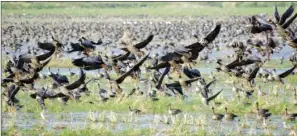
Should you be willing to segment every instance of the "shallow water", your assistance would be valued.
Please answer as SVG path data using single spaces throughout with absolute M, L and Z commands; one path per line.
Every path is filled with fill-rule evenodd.
M 32 129 L 37 126 L 42 126 L 48 130 L 54 130 L 58 132 L 62 129 L 66 127 L 74 129 L 82 129 L 91 126 L 96 127 L 100 126 L 104 126 L 111 129 L 115 131 L 120 131 L 128 129 L 154 128 L 162 134 L 163 130 L 172 128 L 172 123 L 167 124 L 164 118 L 171 118 L 167 115 L 163 115 L 157 114 L 158 115 L 149 114 L 133 115 L 136 118 L 135 121 L 129 122 L 125 122 L 120 119 L 124 119 L 122 118 L 131 119 L 132 117 L 131 113 L 112 113 L 118 118 L 118 122 L 112 123 L 110 121 L 111 116 L 110 111 L 105 111 L 105 121 L 101 121 L 95 122 L 88 120 L 89 113 L 85 112 L 56 113 L 46 113 L 47 120 L 41 120 L 39 115 L 35 115 L 31 113 L 18 112 L 14 117 L 7 113 L 2 113 L 2 130 L 7 130 L 13 123 L 19 129 Z M 240 131 L 244 134 L 263 134 L 267 129 L 263 127 L 261 121 L 257 120 L 255 114 L 248 114 L 239 117 L 239 121 L 221 121 L 223 122 L 213 121 L 211 118 L 212 115 L 203 114 L 198 112 L 196 113 L 183 113 L 178 117 L 182 118 L 186 115 L 188 119 L 192 117 L 196 119 L 201 118 L 206 118 L 204 126 L 206 130 L 224 132 Z M 285 129 L 283 123 L 282 116 L 278 116 L 272 115 L 269 119 L 267 123 L 269 127 L 269 131 L 275 135 L 288 135 L 289 130 Z M 228 90 L 228 93 L 223 92 L 220 97 L 227 97 L 228 99 L 232 98 L 232 93 L 229 93 L 232 86 L 221 82 L 211 88 L 216 92 L 221 89 Z M 289 47 L 285 47 L 281 53 L 277 53 L 272 56 L 272 58 L 277 59 L 283 54 L 286 59 L 291 55 L 291 50 Z M 79 75 L 79 68 L 59 68 L 59 74 L 69 75 L 70 71 L 75 73 Z M 209 74 L 215 69 L 205 67 L 207 68 L 198 68 L 202 74 Z M 229 51 L 221 51 L 210 54 L 210 56 L 214 57 L 218 57 L 226 54 Z M 198 130 L 201 126 L 194 124 L 188 124 L 189 129 L 194 132 Z M 91 70 L 85 72 L 89 75 L 97 75 L 99 72 L 99 70 Z M 45 75 L 50 72 L 45 67 L 40 73 Z M 51 67 L 51 72 L 58 73 L 58 68 Z M 98 118 L 103 112 L 95 112 L 94 115 Z M 246 128 L 242 128 L 240 127 L 242 123 L 246 124 L 250 127 Z M 283 72 L 288 69 L 277 69 L 277 73 Z M 287 124 L 288 126 L 292 125 L 297 122 L 288 122 Z M 159 123 L 154 122 L 157 120 L 162 120 L 157 122 Z M 69 57 L 74 57 L 74 55 L 70 55 Z M 142 83 L 141 87 L 146 85 Z M 191 97 L 188 98 L 190 101 Z M 186 94 L 189 92 L 185 92 Z
M 262 126 L 262 122 L 256 118 L 256 114 L 247 114 L 238 118 L 233 121 L 221 120 L 223 121 L 215 121 L 211 119 L 212 115 L 208 115 L 196 113 L 183 113 L 178 116 L 174 117 L 166 115 L 162 115 L 158 114 L 155 115 L 151 114 L 143 114 L 137 115 L 129 113 L 117 113 L 105 111 L 105 121 L 101 121 L 93 122 L 88 119 L 89 113 L 85 112 L 58 113 L 46 113 L 47 120 L 43 120 L 35 118 L 33 114 L 29 113 L 17 113 L 15 117 L 14 117 L 7 113 L 2 113 L 2 130 L 7 130 L 11 124 L 15 124 L 18 129 L 31 129 L 35 126 L 43 126 L 45 129 L 58 131 L 67 127 L 74 129 L 82 129 L 88 126 L 96 127 L 100 126 L 104 126 L 112 129 L 115 131 L 120 131 L 133 128 L 133 129 L 154 128 L 159 131 L 171 128 L 174 123 L 166 124 L 165 118 L 169 118 L 168 119 L 170 123 L 172 118 L 178 118 L 184 120 L 185 116 L 187 116 L 187 122 L 191 121 L 191 118 L 197 119 L 206 118 L 204 126 L 207 130 L 214 131 L 212 130 L 220 131 L 225 132 L 240 131 L 244 134 L 248 134 L 253 133 L 258 134 L 262 134 L 267 130 Z M 269 127 L 269 131 L 276 135 L 288 135 L 289 131 L 284 128 L 282 117 L 278 116 L 272 115 L 267 122 Z M 184 125 L 194 132 L 202 126 L 196 124 L 189 123 Z M 93 112 L 94 115 L 97 119 L 102 112 Z M 115 115 L 117 119 L 117 122 L 110 122 L 110 118 L 114 117 Z M 248 128 L 241 128 L 240 124 L 244 123 L 248 125 Z M 131 119 L 134 121 L 123 122 L 121 118 Z M 297 122 L 287 122 L 288 126 L 292 125 Z M 156 121 L 161 120 L 163 121 Z

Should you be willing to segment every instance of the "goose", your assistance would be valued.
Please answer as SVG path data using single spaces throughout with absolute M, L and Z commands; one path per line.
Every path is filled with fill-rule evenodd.
M 132 42 L 131 38 L 128 36 L 130 36 L 128 31 L 125 31 L 122 38 L 118 41 L 123 45 L 125 46 L 119 48 L 127 52 L 131 52 L 131 53 L 136 55 L 136 56 L 140 57 L 144 55 L 144 52 L 139 49 L 141 49 L 148 45 L 153 39 L 154 35 L 150 35 L 143 41 L 137 44 L 133 45 Z
M 273 71 L 272 80 L 275 81 L 279 82 L 283 84 L 284 84 L 283 78 L 287 77 L 288 76 L 296 69 L 297 65 L 294 65 L 293 67 L 280 74 L 276 74 L 276 70 L 274 68 Z
M 10 107 L 11 107 L 9 111 L 10 112 L 11 112 L 14 110 L 12 109 L 13 107 L 17 109 L 17 110 L 23 107 L 22 105 L 18 105 L 19 101 L 16 97 L 16 95 L 20 89 L 20 87 L 13 84 L 11 84 L 7 89 L 7 91 L 2 95 L 5 95 L 6 100 L 6 104 Z
M 55 54 L 58 56 L 62 50 L 64 46 L 65 45 L 53 37 L 52 35 L 51 39 L 52 37 L 53 42 L 51 43 L 43 43 L 39 42 L 37 43 L 38 47 L 38 48 L 49 51 L 56 49 Z
M 261 109 L 257 109 L 257 115 L 258 119 L 264 119 L 264 120 L 271 116 L 271 113 L 267 112 L 261 112 Z
M 27 54 L 23 54 L 19 55 L 19 59 L 23 60 L 26 63 L 30 63 L 31 67 L 36 68 L 41 67 L 42 65 L 41 61 L 45 61 L 49 59 L 54 53 L 56 50 L 57 49 L 53 49 L 48 52 L 37 56 L 34 52 L 33 55 Z
M 285 40 L 288 35 L 288 33 L 284 30 L 287 29 L 292 22 L 296 19 L 297 15 L 297 13 L 294 14 L 293 17 L 291 17 L 288 21 L 287 19 L 293 14 L 294 10 L 294 5 L 292 4 L 282 15 L 280 18 L 276 4 L 275 7 L 274 15 L 275 21 L 276 29 L 279 35 Z
M 72 64 L 76 66 L 84 69 L 85 70 L 92 70 L 104 68 L 107 72 L 108 70 L 108 68 L 104 61 L 103 61 L 101 56 L 90 56 L 88 57 L 82 57 L 77 59 L 73 59 L 72 62 Z
M 101 88 L 99 83 L 97 84 L 98 86 L 99 92 L 98 93 L 99 97 L 102 102 L 105 102 L 110 99 L 107 97 L 107 90 Z
M 258 116 L 261 116 L 266 114 L 264 113 L 269 113 L 269 109 L 261 109 L 259 108 L 259 104 L 260 103 L 256 102 L 256 112 Z
M 84 42 L 95 45 L 99 45 L 103 43 L 102 40 L 103 39 L 99 39 L 97 40 L 99 41 L 95 42 L 91 40 L 86 39 L 85 37 L 81 37 L 82 40 L 84 40 Z
M 213 120 L 223 120 L 221 119 L 225 116 L 223 114 L 215 113 L 214 107 L 210 108 L 212 109 L 213 116 L 212 117 Z
M 169 104 L 168 107 L 169 107 L 168 112 L 170 115 L 176 115 L 181 113 L 182 111 L 179 109 L 173 109 L 171 108 L 171 104 Z
M 227 111 L 227 107 L 225 107 L 225 113 L 224 118 L 227 120 L 232 120 L 237 117 L 238 117 L 238 116 L 232 113 L 228 113 Z
M 285 107 L 285 112 L 284 117 L 287 121 L 288 120 L 294 121 L 297 116 L 297 113 L 293 113 L 289 114 L 288 111 L 287 107 L 286 109 Z
M 90 79 L 86 82 L 87 83 L 82 84 L 82 86 L 76 89 L 75 89 L 71 92 L 72 96 L 76 103 L 80 98 L 83 93 L 84 94 L 88 96 L 90 95 L 90 92 L 87 86 L 87 84 L 91 82 L 91 81 L 100 80 L 98 79 L 92 78 Z
M 67 53 L 78 52 L 83 52 L 86 56 L 90 56 L 90 52 L 95 50 L 96 46 L 95 48 L 94 44 L 97 44 L 97 43 L 96 43 L 92 41 L 87 40 L 85 37 L 80 38 L 78 41 L 80 42 L 78 43 L 72 43 L 72 42 L 70 43 L 71 49 L 72 50 L 67 51 Z M 100 44 L 99 42 L 98 45 L 99 44 Z
M 132 109 L 129 105 L 129 110 L 131 113 L 140 114 L 141 112 L 141 110 L 137 109 Z
M 122 89 L 119 85 L 120 84 L 126 79 L 126 77 L 130 76 L 132 73 L 139 69 L 142 64 L 147 60 L 150 53 L 149 53 L 146 55 L 137 63 L 125 73 L 119 77 L 114 80 L 111 80 L 110 83 L 111 88 L 115 90 L 118 93 L 122 93 L 123 90 Z
M 58 73 L 54 74 L 52 73 L 48 76 L 51 77 L 52 81 L 53 80 L 56 85 L 60 86 L 69 84 L 69 82 L 68 78 L 64 75 L 62 75 Z
M 25 86 L 27 84 L 31 84 L 36 81 L 39 77 L 39 75 L 36 71 L 34 74 L 29 76 L 30 77 L 14 80 L 16 79 L 10 78 L 6 78 L 2 79 L 2 83 L 7 83 L 12 82 L 21 87 L 21 86 Z
M 85 83 L 86 75 L 86 73 L 82 70 L 84 69 L 80 69 L 80 75 L 78 79 L 74 82 L 73 83 L 60 86 L 57 88 L 60 92 L 67 96 L 70 96 L 71 97 L 72 90 L 73 90 L 79 87 Z
M 250 32 L 253 34 L 264 32 L 273 30 L 273 29 L 272 25 L 265 21 L 260 18 L 261 17 L 255 16 L 250 17 L 252 18 L 247 18 L 250 20 L 248 20 L 250 24 L 245 27 L 249 28 Z
M 165 76 L 169 73 L 170 69 L 170 65 L 168 68 L 167 66 L 160 77 L 159 75 L 159 79 L 155 79 L 157 80 L 155 88 L 156 87 L 158 89 L 160 89 L 162 84 L 162 82 Z M 156 78 L 157 78 L 157 77 L 156 76 Z
M 31 94 L 30 95 L 31 98 L 36 99 L 42 110 L 42 112 L 40 114 L 43 119 L 45 119 L 44 112 L 45 114 L 46 108 L 44 101 L 46 99 L 53 99 L 61 97 L 65 97 L 65 95 L 64 94 L 60 92 L 61 93 L 55 93 L 43 87 L 41 88 L 36 90 L 36 92 Z
M 221 28 L 221 24 L 219 23 L 218 23 L 213 30 L 209 33 L 200 41 L 184 47 L 178 48 L 177 48 L 172 52 L 168 52 L 162 55 L 158 54 L 160 55 L 160 58 L 158 60 L 159 63 L 156 66 L 148 67 L 148 69 L 157 69 L 164 68 L 169 66 L 176 67 L 177 65 L 178 64 L 186 62 L 192 62 L 192 61 L 197 59 L 199 55 L 199 51 L 200 52 L 206 47 L 208 47 L 208 44 L 212 42 L 217 36 L 219 33 Z M 193 36 L 198 39 L 198 36 L 196 35 Z
M 251 73 L 244 75 L 244 78 L 248 81 L 250 88 L 252 85 L 252 83 L 256 77 L 257 74 L 260 69 L 261 68 L 257 65 L 256 64 L 256 68 L 253 69 Z
M 230 63 L 226 65 L 222 64 L 222 60 L 220 59 L 217 60 L 217 64 L 219 64 L 219 67 L 216 67 L 217 72 L 218 71 L 222 71 L 226 73 L 230 72 L 232 68 L 233 70 L 236 67 L 248 65 L 258 62 L 262 62 L 261 60 L 252 58 L 251 56 L 250 58 L 246 58 L 242 60 L 239 60 L 239 58 L 236 58 L 235 60 Z
M 193 79 L 194 78 L 201 77 L 201 74 L 199 70 L 197 69 L 190 69 L 187 67 L 183 67 L 183 73 L 189 78 Z
M 129 97 L 133 95 L 136 91 L 136 88 L 134 88 L 128 93 L 127 97 Z
M 172 83 L 169 83 L 165 84 L 165 87 L 172 91 L 175 95 L 177 90 L 178 93 L 179 94 L 184 97 L 186 97 L 183 92 L 183 89 L 181 88 L 185 87 L 189 87 L 187 86 L 191 84 L 191 83 L 196 81 L 200 79 L 201 78 L 194 78 L 196 79 L 191 79 L 187 80 L 183 81 L 185 80 L 180 81 L 176 81 Z
M 212 83 L 216 81 L 217 80 L 214 80 L 212 81 L 203 87 L 201 91 L 202 97 L 202 99 L 201 100 L 203 104 L 208 105 L 210 101 L 214 100 L 222 91 L 224 89 L 222 89 L 212 96 L 210 98 L 208 95 L 209 91 L 210 92 L 208 88 Z

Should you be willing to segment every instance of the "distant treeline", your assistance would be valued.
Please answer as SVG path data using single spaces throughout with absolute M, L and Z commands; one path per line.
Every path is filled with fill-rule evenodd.
M 178 4 L 185 5 L 193 6 L 196 5 L 202 6 L 223 7 L 274 7 L 272 6 L 277 5 L 280 7 L 284 7 L 288 6 L 293 2 L 2 2 L 2 9 L 44 9 L 65 8 L 130 8 L 151 7 L 158 7 L 163 6 L 180 5 Z

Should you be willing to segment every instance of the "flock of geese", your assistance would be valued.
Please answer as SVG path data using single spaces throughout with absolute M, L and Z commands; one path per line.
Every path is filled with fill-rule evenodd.
M 69 99 L 79 100 L 82 94 L 89 95 L 88 83 L 98 80 L 100 78 L 92 78 L 88 80 L 85 71 L 102 69 L 104 72 L 101 78 L 108 80 L 108 89 L 102 89 L 98 82 L 99 91 L 98 96 L 104 102 L 114 98 L 122 99 L 131 96 L 137 92 L 143 94 L 137 85 L 143 80 L 142 71 L 144 70 L 149 72 L 149 76 L 146 80 L 150 87 L 147 94 L 154 101 L 159 100 L 157 92 L 169 96 L 179 95 L 186 99 L 184 91 L 191 92 L 189 86 L 196 81 L 198 90 L 202 97 L 202 104 L 209 105 L 223 91 L 222 89 L 212 95 L 210 87 L 217 79 L 212 75 L 212 82 L 206 83 L 199 70 L 193 67 L 201 51 L 206 48 L 213 50 L 211 44 L 219 34 L 223 24 L 217 23 L 212 31 L 202 38 L 195 35 L 194 36 L 198 41 L 188 46 L 177 47 L 171 52 L 165 50 L 162 54 L 158 54 L 155 56 L 150 56 L 150 49 L 145 48 L 154 38 L 153 34 L 149 35 L 145 40 L 136 44 L 132 44 L 131 33 L 126 31 L 118 43 L 120 45 L 117 50 L 108 55 L 104 54 L 103 51 L 99 54 L 94 55 L 94 50 L 96 46 L 102 44 L 102 40 L 92 41 L 83 37 L 78 40 L 78 43 L 71 43 L 71 50 L 65 50 L 63 44 L 57 40 L 53 34 L 52 39 L 53 43 L 42 43 L 38 42 L 38 47 L 46 53 L 40 54 L 33 52 L 12 56 L 12 59 L 8 60 L 3 71 L 9 75 L 2 79 L 3 95 L 5 96 L 7 105 L 13 108 L 18 109 L 23 108 L 16 96 L 20 89 L 27 93 L 32 99 L 36 99 L 44 112 L 46 108 L 44 101 L 47 99 L 51 100 L 57 98 L 62 102 L 66 104 Z M 295 52 L 290 58 L 293 67 L 278 75 L 275 69 L 271 71 L 262 68 L 263 64 L 270 59 L 270 57 L 278 47 L 272 38 L 277 36 L 282 37 L 293 50 L 297 50 L 297 39 L 294 33 L 288 28 L 297 16 L 297 12 L 290 18 L 294 11 L 294 5 L 291 5 L 280 17 L 276 6 L 275 5 L 274 19 L 264 20 L 258 15 L 253 16 L 249 18 L 250 25 L 247 26 L 252 34 L 262 34 L 266 37 L 266 41 L 255 42 L 249 41 L 252 46 L 248 46 L 239 41 L 229 45 L 235 50 L 236 54 L 235 59 L 231 62 L 225 65 L 221 59 L 217 59 L 218 66 L 216 70 L 238 78 L 245 79 L 248 87 L 255 88 L 256 84 L 255 79 L 257 75 L 266 82 L 277 82 L 284 85 L 283 79 L 293 73 L 297 66 L 297 55 Z M 63 51 L 63 53 L 80 52 L 85 55 L 84 57 L 73 59 L 72 64 L 80 68 L 79 78 L 70 84 L 67 76 L 57 73 L 50 72 L 46 75 L 39 74 L 53 58 L 58 58 Z M 214 120 L 220 120 L 223 118 L 231 120 L 239 116 L 227 111 L 229 110 L 225 106 L 225 114 L 216 113 L 214 107 L 211 107 Z M 129 75 L 135 82 L 136 87 L 129 92 L 123 90 L 120 86 Z M 44 87 L 39 88 L 35 87 L 35 82 L 41 78 L 50 78 L 53 82 L 50 88 Z M 268 109 L 261 109 L 256 101 L 256 112 L 258 117 L 262 119 L 267 119 L 271 114 Z M 234 80 L 232 91 L 238 94 L 241 92 L 248 97 L 252 95 L 254 91 L 244 91 L 237 87 Z M 172 108 L 170 103 L 168 106 L 168 113 L 172 115 L 176 115 L 182 112 L 182 110 Z M 286 119 L 293 120 L 297 117 L 297 113 L 289 113 L 287 108 L 285 114 Z M 252 49 L 256 49 L 262 56 L 268 57 L 264 60 L 254 55 Z M 163 83 L 165 76 L 176 81 L 170 83 Z M 168 74 L 176 71 L 179 79 L 175 79 Z M 112 70 L 119 76 L 113 79 L 109 76 Z M 129 106 L 130 111 L 136 113 L 141 113 L 140 109 L 133 109 Z M 69 76 L 75 76 L 76 73 L 71 72 Z M 152 64 L 144 63 L 149 60 Z M 296 93 L 297 89 L 295 89 L 295 97 L 297 98 Z M 186 81 L 183 76 L 187 77 Z M 242 83 L 240 87 L 244 87 Z M 144 66 L 142 70 L 141 66 Z

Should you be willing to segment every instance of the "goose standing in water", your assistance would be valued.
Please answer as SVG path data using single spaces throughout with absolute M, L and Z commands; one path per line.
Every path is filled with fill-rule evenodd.
M 140 114 L 141 112 L 141 110 L 137 109 L 132 109 L 129 105 L 129 110 L 131 113 Z
M 234 120 L 234 118 L 238 117 L 238 116 L 232 113 L 228 113 L 227 108 L 226 106 L 225 108 L 225 113 L 224 118 L 227 120 Z
M 214 107 L 210 108 L 212 109 L 213 116 L 212 117 L 213 120 L 223 120 L 221 119 L 225 116 L 223 114 L 215 113 Z
M 259 109 L 259 105 L 257 101 L 256 103 L 256 108 L 257 118 L 263 120 L 263 125 L 267 126 L 266 125 L 266 119 L 271 116 L 271 112 L 270 114 L 268 109 Z
M 169 104 L 168 107 L 169 107 L 168 112 L 170 115 L 176 115 L 181 113 L 182 111 L 179 109 L 175 109 L 171 108 L 171 104 Z
M 288 111 L 288 110 L 286 107 L 285 110 L 284 118 L 287 120 L 295 121 L 296 116 L 297 118 L 297 113 L 293 113 L 289 114 Z

